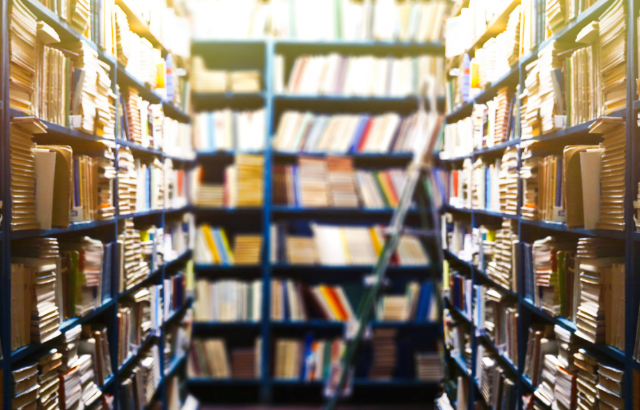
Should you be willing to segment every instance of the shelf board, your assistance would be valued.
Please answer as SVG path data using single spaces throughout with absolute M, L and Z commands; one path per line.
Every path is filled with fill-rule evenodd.
M 114 383 L 115 379 L 115 375 L 113 374 L 112 374 L 105 380 L 104 385 L 104 386 L 98 388 L 103 392 L 108 391 Z
M 146 339 L 142 343 L 135 352 L 131 353 L 127 359 L 119 366 L 118 370 L 118 374 L 121 375 L 127 371 L 132 365 L 133 363 L 137 361 L 139 353 L 144 350 L 154 342 L 157 337 L 152 335 L 148 335 Z
M 175 374 L 179 367 L 185 363 L 187 358 L 187 354 L 183 354 L 181 355 L 173 358 L 170 362 L 165 375 L 162 380 L 167 380 L 165 379 L 172 376 Z
M 312 320 L 298 321 L 289 321 L 291 320 L 280 321 L 271 320 L 270 325 L 276 328 L 299 329 L 303 330 L 308 329 L 330 329 L 341 330 L 345 327 L 345 322 L 339 321 L 330 321 L 318 319 L 310 319 Z M 437 327 L 443 324 L 439 322 L 421 321 L 412 320 L 410 321 L 372 321 L 368 323 L 373 327 L 380 328 L 426 328 Z
M 483 44 L 491 38 L 496 36 L 501 33 L 506 29 L 509 17 L 512 11 L 520 4 L 520 0 L 511 0 L 506 6 L 491 19 L 487 24 L 486 30 L 479 37 L 475 39 L 467 52 L 472 55 L 474 50 L 483 46 Z
M 141 81 L 119 64 L 117 66 L 117 79 L 118 83 L 122 86 L 129 86 L 137 90 L 139 94 L 143 99 L 148 101 L 153 104 L 158 104 L 163 101 L 161 96 L 154 90 L 150 86 L 146 84 Z M 120 90 L 124 92 L 124 89 Z
M 57 142 L 58 143 L 67 143 L 71 144 L 76 143 L 85 143 L 104 142 L 112 144 L 115 140 L 100 137 L 98 136 L 50 122 L 39 119 L 47 128 L 47 132 L 44 134 L 34 134 L 34 140 L 40 144 Z M 9 114 L 10 118 L 19 117 L 26 117 L 27 115 L 15 109 L 9 108 Z
M 378 114 L 391 111 L 406 114 L 413 113 L 417 109 L 420 97 L 414 95 L 401 97 L 352 96 L 334 95 L 314 95 L 292 94 L 281 93 L 273 95 L 273 102 L 276 107 L 276 112 L 281 111 L 277 108 L 288 109 L 309 110 L 319 113 L 329 113 L 344 112 L 357 113 L 368 112 L 374 114 Z M 445 105 L 445 97 L 437 97 L 438 110 L 443 112 Z
M 163 107 L 163 111 L 165 115 L 182 123 L 187 123 L 187 124 L 191 122 L 191 118 L 187 113 L 183 111 L 183 109 L 177 106 L 171 102 L 164 100 L 162 102 Z
M 290 274 L 297 276 L 308 274 L 352 274 L 356 275 L 361 274 L 368 274 L 374 272 L 375 266 L 371 265 L 337 266 L 319 265 L 302 265 L 280 264 L 274 264 L 271 269 L 277 272 Z M 430 273 L 434 267 L 428 265 L 423 266 L 390 266 L 387 270 L 388 275 L 399 274 L 423 274 Z
M 507 148 L 517 145 L 521 142 L 519 139 L 514 139 L 507 141 L 503 142 L 492 147 L 487 147 L 474 151 L 473 156 L 480 156 L 489 154 L 493 154 L 497 152 L 501 152 Z
M 597 351 L 616 361 L 624 363 L 625 361 L 625 353 L 611 346 L 600 343 L 593 343 L 579 336 L 576 332 L 577 328 L 575 324 L 569 320 L 564 318 L 553 317 L 536 306 L 528 299 L 524 297 L 523 301 L 523 305 L 532 312 L 550 322 L 558 325 L 572 332 L 575 336 L 592 349 Z
M 126 14 L 130 29 L 136 34 L 148 40 L 153 46 L 161 49 L 163 56 L 170 52 L 161 39 L 155 34 L 151 30 L 148 23 L 131 7 L 131 0 L 116 0 L 116 5 L 120 7 L 125 14 Z
M 243 322 L 223 322 L 201 321 L 194 321 L 193 324 L 193 331 L 197 333 L 204 333 L 216 330 L 221 330 L 228 331 L 244 329 L 247 330 L 254 330 L 259 331 L 261 326 L 261 322 L 251 322 L 247 321 Z
M 373 55 L 396 55 L 400 56 L 429 54 L 436 55 L 444 55 L 444 43 L 438 42 L 390 41 L 364 40 L 322 40 L 316 41 L 289 39 L 274 40 L 276 53 L 287 55 L 318 54 L 327 54 L 333 52 L 352 55 L 362 54 Z
M 190 297 L 188 297 L 184 302 L 183 306 L 182 306 L 176 310 L 170 313 L 168 317 L 167 316 L 163 322 L 165 326 L 168 323 L 172 322 L 177 319 L 184 315 L 186 311 L 190 308 L 194 300 Z
M 154 271 L 148 274 L 145 278 L 135 285 L 130 288 L 125 290 L 118 295 L 119 299 L 132 295 L 144 286 L 148 284 L 148 282 L 154 278 L 162 272 L 163 267 L 161 266 Z
M 517 85 L 519 78 L 519 66 L 517 63 L 499 78 L 494 81 L 488 86 L 484 88 L 481 92 L 474 97 L 474 102 L 477 104 L 483 104 L 491 100 L 497 95 L 498 91 L 505 87 L 514 87 Z
M 521 225 L 540 228 L 560 232 L 566 232 L 582 236 L 599 237 L 604 237 L 614 239 L 625 240 L 625 231 L 608 230 L 602 229 L 588 230 L 581 228 L 572 229 L 568 228 L 565 223 L 534 220 L 521 219 Z
M 191 157 L 187 158 L 187 157 L 176 156 L 170 155 L 165 152 L 166 153 L 163 153 L 165 159 L 170 159 L 175 162 L 193 162 L 195 161 L 197 157 L 195 155 Z
M 232 215 L 236 214 L 240 215 L 257 214 L 262 215 L 263 209 L 262 207 L 235 207 L 231 208 L 227 207 L 216 207 L 200 206 L 196 206 L 194 210 L 197 213 L 221 214 L 224 215 Z
M 232 92 L 218 93 L 212 93 L 192 92 L 191 95 L 192 107 L 196 108 L 196 110 L 213 110 L 227 107 L 234 108 L 259 108 L 265 106 L 267 101 L 266 92 L 244 93 L 236 93 Z
M 86 315 L 81 317 L 73 318 L 67 320 L 62 323 L 59 328 L 61 334 L 46 342 L 38 344 L 31 344 L 14 350 L 11 354 L 11 362 L 15 363 L 27 358 L 38 352 L 43 351 L 47 347 L 52 345 L 69 330 L 79 325 L 85 324 L 90 322 L 116 304 L 114 299 L 110 299 L 99 307 Z
M 445 117 L 445 123 L 450 124 L 455 123 L 471 115 L 473 110 L 474 103 L 473 99 L 466 102 L 459 106 L 450 113 Z
M 455 357 L 450 355 L 451 358 L 458 368 L 466 377 L 470 377 L 470 373 L 467 368 L 466 364 L 463 360 L 462 357 Z
M 506 293 L 507 295 L 517 299 L 518 298 L 518 294 L 510 289 L 508 289 L 503 286 L 496 281 L 490 276 L 483 271 L 479 269 L 476 268 L 474 272 L 478 274 L 478 276 L 491 283 L 491 285 L 497 289 L 499 291 L 503 293 Z
M 139 153 L 153 155 L 157 155 L 159 156 L 163 155 L 162 150 L 147 147 L 143 147 L 143 146 L 134 142 L 123 139 L 118 138 L 115 140 L 117 145 L 129 147 L 130 149 Z
M 122 220 L 127 219 L 145 217 L 156 215 L 161 215 L 166 210 L 162 209 L 154 209 L 150 210 L 146 210 L 138 211 L 130 213 L 120 214 L 118 215 L 118 219 Z
M 500 354 L 498 350 L 493 341 L 487 336 L 480 336 L 478 338 L 486 348 L 494 353 L 501 361 L 514 375 L 519 375 L 518 371 L 516 367 L 509 358 L 507 358 L 504 354 Z
M 375 153 L 352 152 L 340 153 L 294 152 L 278 151 L 274 150 L 272 153 L 275 159 L 286 159 L 293 160 L 303 156 L 307 156 L 323 158 L 330 156 L 343 156 L 352 158 L 355 161 L 372 161 L 372 165 L 376 165 L 378 168 L 387 167 L 393 165 L 407 165 L 413 158 L 413 152 L 407 152 Z
M 204 387 L 215 386 L 228 386 L 251 387 L 258 387 L 261 383 L 261 379 L 216 379 L 208 377 L 189 377 L 187 380 L 187 385 L 194 386 L 200 386 Z
M 187 259 L 192 256 L 192 250 L 187 250 L 172 260 L 165 261 L 164 266 L 165 270 L 172 268 Z
M 236 275 L 243 274 L 247 274 L 251 275 L 260 273 L 262 269 L 262 265 L 220 265 L 210 264 L 194 263 L 194 269 L 197 274 L 205 274 L 213 276 L 220 274 L 225 275 L 229 275 L 231 274 Z
M 217 151 L 213 151 L 209 152 L 198 151 L 196 154 L 196 161 L 205 159 L 209 161 L 214 160 L 219 158 L 232 157 L 239 154 L 252 155 L 265 155 L 265 151 L 263 150 L 254 151 L 250 150 L 245 151 L 241 150 L 221 150 Z
M 473 214 L 499 218 L 506 219 L 518 219 L 518 216 L 514 214 L 505 213 L 497 211 L 486 210 L 456 207 L 451 205 L 445 204 L 443 207 L 443 211 L 447 212 Z
M 116 221 L 115 217 L 111 219 L 102 221 L 92 221 L 72 223 L 67 229 L 56 228 L 49 230 L 19 230 L 10 232 L 12 240 L 19 239 L 24 239 L 58 235 L 74 232 L 81 232 L 86 230 L 99 228 L 111 225 L 113 225 Z
M 383 217 L 389 217 L 393 215 L 395 208 L 380 208 L 342 207 L 307 208 L 277 205 L 272 205 L 271 208 L 273 214 L 281 217 L 286 216 L 295 217 L 306 216 L 304 217 L 324 216 L 329 216 L 337 218 L 344 217 L 364 216 L 374 217 L 378 216 Z M 416 213 L 419 211 L 415 206 L 409 209 L 408 213 Z
M 457 313 L 455 314 L 465 322 L 472 325 L 472 321 L 470 317 L 456 306 L 454 306 L 451 300 L 447 297 L 445 297 L 445 303 L 447 306 L 451 311 Z

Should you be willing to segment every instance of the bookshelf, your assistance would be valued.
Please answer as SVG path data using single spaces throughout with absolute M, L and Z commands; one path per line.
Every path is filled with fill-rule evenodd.
M 8 9 L 10 0 L 1 0 L 0 5 L 0 132 L 1 196 L 3 200 L 2 213 L 2 229 L 0 233 L 0 309 L 2 313 L 1 336 L 3 358 L 0 363 L 3 373 L 3 409 L 12 408 L 12 394 L 14 386 L 12 371 L 18 363 L 33 359 L 34 354 L 44 352 L 62 338 L 66 332 L 78 325 L 93 323 L 103 323 L 108 330 L 112 374 L 100 390 L 113 396 L 115 409 L 120 408 L 121 387 L 120 382 L 124 373 L 140 361 L 139 352 L 152 344 L 159 344 L 160 357 L 164 358 L 164 350 L 168 324 L 182 320 L 192 301 L 188 298 L 183 306 L 164 319 L 158 335 L 151 335 L 138 347 L 138 353 L 132 354 L 118 367 L 118 307 L 124 299 L 143 286 L 162 284 L 164 279 L 179 270 L 187 269 L 191 265 L 192 251 L 188 250 L 172 260 L 167 260 L 136 286 L 118 294 L 117 275 L 113 279 L 110 299 L 103 302 L 101 306 L 84 316 L 67 320 L 59 328 L 61 335 L 42 344 L 31 344 L 11 351 L 11 253 L 13 240 L 46 237 L 73 238 L 85 235 L 97 237 L 105 242 L 113 242 L 117 239 L 119 226 L 129 219 L 152 223 L 158 227 L 165 227 L 165 218 L 194 211 L 191 205 L 178 208 L 150 210 L 120 215 L 118 203 L 117 176 L 114 191 L 115 218 L 107 220 L 73 223 L 66 229 L 12 231 L 9 227 L 12 209 L 10 183 L 11 169 L 9 158 L 9 139 L 10 118 L 25 116 L 9 107 L 9 36 Z M 162 103 L 165 115 L 182 123 L 190 123 L 190 115 L 177 106 L 163 99 L 157 92 L 134 77 L 114 58 L 89 39 L 73 28 L 37 0 L 23 0 L 24 5 L 34 14 L 39 21 L 43 21 L 57 31 L 62 41 L 82 41 L 98 52 L 98 59 L 111 67 L 112 92 L 116 92 L 116 84 L 122 87 L 129 85 L 137 89 L 143 97 L 152 103 Z M 70 145 L 100 141 L 110 141 L 116 147 L 127 146 L 138 155 L 155 157 L 161 160 L 170 159 L 181 163 L 184 168 L 191 168 L 194 159 L 176 157 L 157 149 L 144 147 L 116 136 L 116 141 L 44 121 L 48 133 L 35 136 L 34 140 L 39 143 L 64 144 Z M 184 370 L 185 359 L 183 355 L 171 359 L 168 367 L 162 359 L 158 364 L 161 376 L 154 398 L 162 403 L 161 408 L 168 409 L 165 385 L 170 377 Z M 148 39 L 166 55 L 170 51 L 149 31 L 149 27 L 135 26 L 134 31 Z M 127 2 L 118 0 L 117 4 L 125 8 L 130 19 L 144 25 L 143 19 L 127 7 Z M 118 169 L 117 153 L 114 166 Z
M 636 408 L 634 384 L 640 365 L 633 358 L 636 337 L 640 283 L 638 267 L 640 263 L 639 245 L 640 235 L 636 230 L 634 203 L 640 171 L 637 164 L 640 157 L 639 130 L 636 121 L 640 103 L 637 99 L 635 80 L 638 76 L 637 60 L 638 56 L 637 19 L 640 3 L 636 0 L 625 1 L 627 34 L 626 49 L 627 106 L 608 115 L 625 118 L 626 144 L 624 213 L 624 231 L 596 229 L 568 229 L 565 223 L 524 219 L 519 208 L 523 202 L 523 180 L 518 176 L 518 211 L 516 215 L 477 209 L 460 208 L 445 204 L 440 213 L 452 214 L 455 220 L 460 219 L 470 223 L 472 229 L 486 223 L 498 224 L 504 219 L 515 220 L 518 241 L 529 243 L 551 235 L 573 241 L 585 237 L 612 239 L 624 243 L 625 258 L 625 285 L 624 324 L 625 330 L 624 351 L 602 343 L 593 343 L 575 334 L 578 346 L 600 354 L 624 370 L 622 393 L 626 410 Z M 468 409 L 476 408 L 474 403 L 487 407 L 476 379 L 476 369 L 478 345 L 483 344 L 487 352 L 495 352 L 498 361 L 507 373 L 512 373 L 517 386 L 517 403 L 514 408 L 523 408 L 523 395 L 534 392 L 535 388 L 524 372 L 529 326 L 533 322 L 556 325 L 573 333 L 577 330 L 576 324 L 566 319 L 551 316 L 525 297 L 523 281 L 524 263 L 520 257 L 512 275 L 518 282 L 517 292 L 505 289 L 482 270 L 445 249 L 444 256 L 451 268 L 471 279 L 474 285 L 488 285 L 498 289 L 511 301 L 517 302 L 518 320 L 517 338 L 518 346 L 518 362 L 513 363 L 501 354 L 486 336 L 476 336 L 473 321 L 461 316 L 462 312 L 452 309 L 452 318 L 471 326 L 472 365 L 468 372 L 462 360 L 449 355 L 450 366 L 449 387 L 455 387 L 457 374 L 468 380 L 469 387 Z M 488 85 L 469 101 L 459 105 L 446 115 L 446 123 L 451 124 L 472 115 L 473 105 L 485 103 L 495 96 L 500 88 L 507 86 L 525 88 L 526 66 L 537 58 L 538 51 L 554 40 L 571 42 L 586 25 L 598 18 L 614 1 L 599 0 L 550 37 L 536 46 L 499 79 Z M 437 160 L 439 169 L 460 169 L 464 160 L 469 159 L 473 162 L 488 155 L 498 155 L 510 147 L 518 147 L 518 173 L 522 165 L 521 157 L 523 146 L 533 141 L 556 146 L 599 143 L 602 138 L 593 139 L 588 130 L 593 121 L 585 122 L 529 139 L 520 140 L 520 107 L 518 103 L 515 116 L 516 126 L 515 138 L 492 147 L 475 150 L 467 155 Z M 472 55 L 482 44 L 476 41 L 468 53 Z M 459 8 L 467 7 L 469 2 L 458 1 Z M 488 33 L 482 38 L 489 39 L 498 33 Z M 449 396 L 452 404 L 456 397 L 452 392 Z M 504 2 L 506 8 L 513 6 L 508 2 Z
M 206 67 L 221 70 L 248 69 L 260 71 L 263 81 L 263 92 L 243 94 L 230 93 L 208 94 L 192 92 L 192 100 L 196 111 L 222 109 L 247 110 L 266 109 L 266 150 L 248 153 L 265 155 L 264 207 L 260 208 L 195 208 L 197 225 L 204 222 L 235 231 L 260 231 L 263 236 L 262 263 L 258 266 L 228 266 L 195 264 L 196 278 L 250 280 L 262 278 L 262 319 L 258 322 L 194 322 L 193 338 L 221 337 L 233 340 L 245 340 L 258 336 L 262 338 L 260 379 L 217 379 L 201 377 L 189 377 L 187 384 L 190 391 L 204 400 L 215 395 L 216 402 L 322 402 L 323 381 L 281 380 L 273 377 L 275 339 L 282 337 L 303 338 L 310 332 L 319 337 L 342 337 L 346 323 L 313 319 L 306 321 L 275 321 L 270 319 L 270 286 L 272 278 L 286 278 L 311 283 L 342 283 L 348 281 L 359 281 L 373 270 L 373 266 L 346 266 L 292 265 L 270 262 L 269 225 L 277 221 L 313 221 L 342 224 L 388 223 L 393 213 L 393 209 L 336 208 L 307 208 L 276 205 L 272 202 L 271 171 L 275 163 L 290 163 L 302 155 L 323 158 L 328 154 L 276 151 L 271 146 L 271 140 L 276 132 L 281 115 L 286 110 L 310 111 L 316 113 L 366 113 L 377 114 L 390 111 L 406 115 L 416 111 L 419 102 L 417 98 L 323 96 L 317 95 L 291 95 L 274 92 L 274 67 L 277 54 L 285 55 L 289 73 L 294 57 L 307 54 L 324 54 L 335 52 L 347 55 L 443 55 L 443 43 L 415 43 L 366 41 L 358 42 L 319 42 L 279 39 L 251 40 L 193 40 L 192 55 L 225 56 L 212 61 Z M 389 400 L 389 392 L 405 394 L 407 398 L 424 402 L 430 401 L 437 389 L 437 383 L 419 381 L 409 377 L 387 381 L 375 381 L 355 377 L 352 401 L 369 400 Z M 441 336 L 441 322 L 373 322 L 372 327 L 395 327 L 403 336 L 416 335 L 421 344 L 435 350 L 435 343 Z M 411 153 L 398 152 L 381 154 L 365 153 L 341 154 L 354 159 L 354 167 L 377 168 L 406 167 L 413 158 Z M 439 269 L 434 266 L 391 266 L 388 271 L 388 278 L 437 279 Z M 229 162 L 235 151 L 197 152 L 197 163 L 204 167 L 215 167 L 217 163 Z M 417 207 L 409 212 L 408 225 L 419 226 L 419 213 Z M 437 100 L 440 110 L 444 110 L 444 97 Z

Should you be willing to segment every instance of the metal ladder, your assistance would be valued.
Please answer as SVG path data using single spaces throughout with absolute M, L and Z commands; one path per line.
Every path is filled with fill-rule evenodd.
M 444 117 L 437 112 L 437 103 L 435 95 L 435 79 L 431 78 L 429 83 L 423 84 L 421 98 L 419 98 L 418 115 L 418 127 L 414 130 L 417 134 L 415 141 L 421 142 L 414 150 L 413 159 L 407 169 L 407 180 L 404 186 L 399 204 L 394 212 L 390 225 L 387 230 L 388 238 L 385 242 L 382 250 L 378 257 L 373 273 L 369 278 L 368 287 L 359 304 L 356 314 L 357 320 L 352 323 L 346 323 L 347 343 L 338 368 L 339 376 L 337 385 L 329 389 L 325 386 L 325 395 L 327 399 L 325 410 L 334 410 L 340 398 L 344 397 L 350 370 L 358 348 L 363 339 L 375 302 L 386 276 L 386 272 L 401 235 L 406 231 L 404 227 L 406 216 L 417 188 L 422 177 L 429 175 L 430 171 L 429 165 L 433 157 L 433 150 L 435 142 L 439 138 Z M 431 264 L 440 264 L 442 260 L 442 250 L 438 243 L 439 237 L 436 230 L 438 210 L 434 209 L 432 202 L 428 197 L 427 188 L 423 186 L 427 203 L 421 203 L 421 221 L 423 226 L 430 226 L 432 230 L 428 234 L 436 239 L 435 250 L 437 257 L 430 257 Z M 424 211 L 427 206 L 430 211 L 431 221 L 427 220 L 429 215 Z M 425 106 L 425 102 L 428 98 L 429 103 L 428 112 Z M 328 379 L 333 379 L 331 371 Z M 427 127 L 422 126 L 426 121 Z

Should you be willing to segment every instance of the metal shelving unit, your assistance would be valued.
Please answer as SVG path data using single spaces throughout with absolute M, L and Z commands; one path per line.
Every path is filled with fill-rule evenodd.
M 625 408 L 633 409 L 633 372 L 640 370 L 640 364 L 633 360 L 640 289 L 638 270 L 640 263 L 640 233 L 636 232 L 633 203 L 640 174 L 638 163 L 640 159 L 639 131 L 635 116 L 640 108 L 640 101 L 636 101 L 637 55 L 638 45 L 636 19 L 640 6 L 638 0 L 625 0 L 627 11 L 627 107 L 609 115 L 626 118 L 627 147 L 625 181 L 625 231 L 570 229 L 563 223 L 526 220 L 520 214 L 510 215 L 498 212 L 472 209 L 463 209 L 445 205 L 441 211 L 469 218 L 474 228 L 489 220 L 500 221 L 504 218 L 516 219 L 520 241 L 527 242 L 551 235 L 578 238 L 585 236 L 607 238 L 620 241 L 625 247 L 625 342 L 626 350 L 622 351 L 603 344 L 595 344 L 577 337 L 580 344 L 601 354 L 624 368 L 623 392 L 625 399 Z M 499 355 L 505 367 L 515 372 L 517 384 L 517 408 L 522 408 L 522 395 L 535 391 L 530 381 L 523 373 L 526 351 L 528 327 L 532 321 L 541 321 L 558 325 L 572 332 L 576 330 L 575 324 L 568 320 L 554 317 L 541 310 L 525 297 L 521 278 L 523 266 L 514 267 L 518 280 L 517 293 L 501 287 L 480 269 L 445 250 L 445 256 L 453 269 L 457 269 L 473 280 L 473 284 L 489 284 L 518 302 L 518 363 L 513 363 Z M 580 30 L 600 16 L 614 1 L 610 0 L 599 0 L 558 32 L 537 46 L 529 53 L 521 58 L 516 66 L 470 101 L 458 107 L 445 118 L 448 123 L 453 123 L 471 115 L 474 103 L 484 103 L 494 97 L 499 89 L 505 85 L 524 87 L 526 65 L 535 59 L 539 50 L 554 40 L 572 41 Z M 512 146 L 518 147 L 518 171 L 521 165 L 522 144 L 532 141 L 565 145 L 600 142 L 600 138 L 587 132 L 591 121 L 530 139 L 519 140 L 519 119 L 516 119 L 516 139 L 495 146 L 474 151 L 464 156 L 438 161 L 440 168 L 459 168 L 463 160 L 469 158 L 473 161 L 488 153 L 496 153 Z M 472 364 L 477 362 L 477 344 L 482 343 L 490 350 L 498 351 L 486 337 L 476 337 L 472 322 L 471 326 L 472 346 Z M 484 401 L 477 387 L 471 387 L 468 403 L 471 410 L 475 401 Z M 522 183 L 519 179 L 518 204 L 522 204 Z M 470 379 L 475 380 L 475 366 L 471 367 Z M 453 367 L 461 367 L 461 363 L 454 359 Z M 520 108 L 518 104 L 517 118 L 520 114 Z
M 0 307 L 2 314 L 1 337 L 3 358 L 2 362 L 4 399 L 2 409 L 11 409 L 13 382 L 11 370 L 20 362 L 54 345 L 63 335 L 43 344 L 33 344 L 11 351 L 11 325 L 10 321 L 11 297 L 11 240 L 26 239 L 48 236 L 83 235 L 91 236 L 95 234 L 107 243 L 117 240 L 119 221 L 132 218 L 145 218 L 159 227 L 164 227 L 165 215 L 192 211 L 191 206 L 175 209 L 140 211 L 133 214 L 120 214 L 118 205 L 117 182 L 114 188 L 114 201 L 116 216 L 111 220 L 74 223 L 67 229 L 11 231 L 8 227 L 11 220 L 11 194 L 9 181 L 11 174 L 9 155 L 10 118 L 25 115 L 8 107 L 9 96 L 8 9 L 10 0 L 0 0 L 0 107 L 2 115 L 0 121 L 0 176 L 3 181 L 1 195 L 3 200 L 2 215 L 2 228 L 0 242 Z M 134 86 L 150 103 L 162 103 L 165 115 L 183 123 L 190 123 L 190 116 L 179 107 L 165 100 L 152 89 L 138 80 L 125 70 L 123 66 L 37 0 L 21 0 L 35 16 L 55 29 L 63 41 L 83 41 L 98 52 L 99 59 L 108 64 L 111 69 L 112 91 L 116 91 L 116 84 Z M 75 326 L 93 322 L 103 323 L 108 327 L 112 374 L 101 390 L 114 396 L 115 409 L 119 408 L 119 381 L 122 375 L 139 360 L 138 354 L 132 354 L 121 366 L 117 365 L 118 339 L 118 326 L 117 315 L 119 303 L 142 285 L 118 294 L 117 276 L 112 282 L 112 297 L 92 312 L 80 318 L 73 318 L 62 323 L 60 330 L 62 334 Z M 34 136 L 35 141 L 41 143 L 73 144 L 107 140 L 97 136 L 44 121 L 48 133 Z M 153 272 L 144 280 L 144 284 L 159 284 L 174 270 L 185 265 L 191 259 L 191 250 L 172 261 L 168 261 Z M 182 159 L 167 155 L 161 150 L 141 146 L 132 142 L 116 138 L 114 147 L 127 146 L 137 155 L 152 155 L 164 162 L 165 158 L 183 162 L 187 168 L 194 160 Z M 163 324 L 159 336 L 151 336 L 143 342 L 137 352 L 154 343 L 158 343 L 161 358 L 166 332 Z M 162 375 L 167 370 L 173 375 L 184 362 L 184 356 L 174 360 L 169 369 L 165 369 L 163 359 L 159 365 Z M 163 404 L 163 409 L 167 410 L 165 389 L 158 388 L 156 396 Z M 170 320 L 175 320 L 186 311 L 185 306 L 172 314 Z M 156 39 L 151 42 L 161 48 L 164 56 L 169 51 Z M 144 37 L 151 38 L 152 34 L 139 32 Z M 164 376 L 160 383 L 161 387 L 168 376 Z
M 241 266 L 195 265 L 195 275 L 212 280 L 218 277 L 233 278 L 263 278 L 262 317 L 261 322 L 227 323 L 194 322 L 194 337 L 226 336 L 235 331 L 262 336 L 262 361 L 260 378 L 255 380 L 225 380 L 191 377 L 187 384 L 192 391 L 229 386 L 229 391 L 216 390 L 221 397 L 217 400 L 223 402 L 240 388 L 250 389 L 260 402 L 279 401 L 277 391 L 288 386 L 322 386 L 321 382 L 308 383 L 297 380 L 279 380 L 272 377 L 274 362 L 272 355 L 273 341 L 280 334 L 303 336 L 309 332 L 339 336 L 344 333 L 345 323 L 316 320 L 298 322 L 270 320 L 271 279 L 275 276 L 317 282 L 359 281 L 374 270 L 374 266 L 344 266 L 290 265 L 270 262 L 269 225 L 275 220 L 348 222 L 355 220 L 362 222 L 378 223 L 390 221 L 394 209 L 330 208 L 293 208 L 271 204 L 271 170 L 274 162 L 291 162 L 301 155 L 325 157 L 326 153 L 278 152 L 271 148 L 270 140 L 276 131 L 280 116 L 286 109 L 307 110 L 319 113 L 380 113 L 392 111 L 407 115 L 417 110 L 419 101 L 418 97 L 396 98 L 373 98 L 309 95 L 290 95 L 275 92 L 273 74 L 276 54 L 284 54 L 290 64 L 297 55 L 337 52 L 347 54 L 401 55 L 444 54 L 442 43 L 362 42 L 315 42 L 291 40 L 267 39 L 263 40 L 199 40 L 192 43 L 192 54 L 205 56 L 216 52 L 228 58 L 233 53 L 226 69 L 252 69 L 260 71 L 264 80 L 264 92 L 248 94 L 193 94 L 194 106 L 198 112 L 226 108 L 245 110 L 265 109 L 267 142 L 264 150 L 252 153 L 265 155 L 265 182 L 264 207 L 260 209 L 244 209 L 196 208 L 197 222 L 208 222 L 217 226 L 232 226 L 241 231 L 262 231 L 263 239 L 262 265 L 258 266 Z M 343 154 L 354 159 L 355 164 L 365 164 L 369 168 L 405 167 L 414 159 L 411 152 L 387 153 L 351 153 Z M 356 379 L 354 385 L 356 389 L 398 388 L 401 392 L 435 391 L 436 385 L 408 379 L 393 380 L 385 382 Z M 374 323 L 372 327 L 389 326 L 419 333 L 426 343 L 435 342 L 441 331 L 441 322 Z M 389 277 L 438 278 L 438 266 L 392 266 L 389 270 Z M 215 167 L 216 161 L 230 163 L 234 151 L 198 153 L 197 162 L 203 166 Z M 413 222 L 418 215 L 418 209 L 410 209 L 409 217 Z M 318 391 L 307 400 L 322 400 L 322 394 Z M 225 69 L 223 61 L 210 62 L 218 69 Z M 444 97 L 438 100 L 439 107 L 444 111 Z M 247 221 L 250 216 L 256 220 Z

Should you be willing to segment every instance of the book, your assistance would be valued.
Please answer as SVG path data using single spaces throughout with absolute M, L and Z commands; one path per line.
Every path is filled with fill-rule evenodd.
M 195 117 L 193 135 L 195 149 L 200 152 L 231 151 L 259 151 L 264 149 L 266 144 L 265 129 L 265 113 L 264 109 L 252 111 L 233 111 L 229 109 L 224 110 L 198 113 Z
M 209 281 L 204 279 L 198 279 L 196 283 L 196 299 L 194 303 L 195 320 L 200 321 L 231 322 L 257 322 L 261 321 L 262 297 L 262 280 L 256 280 L 250 281 L 226 280 Z

